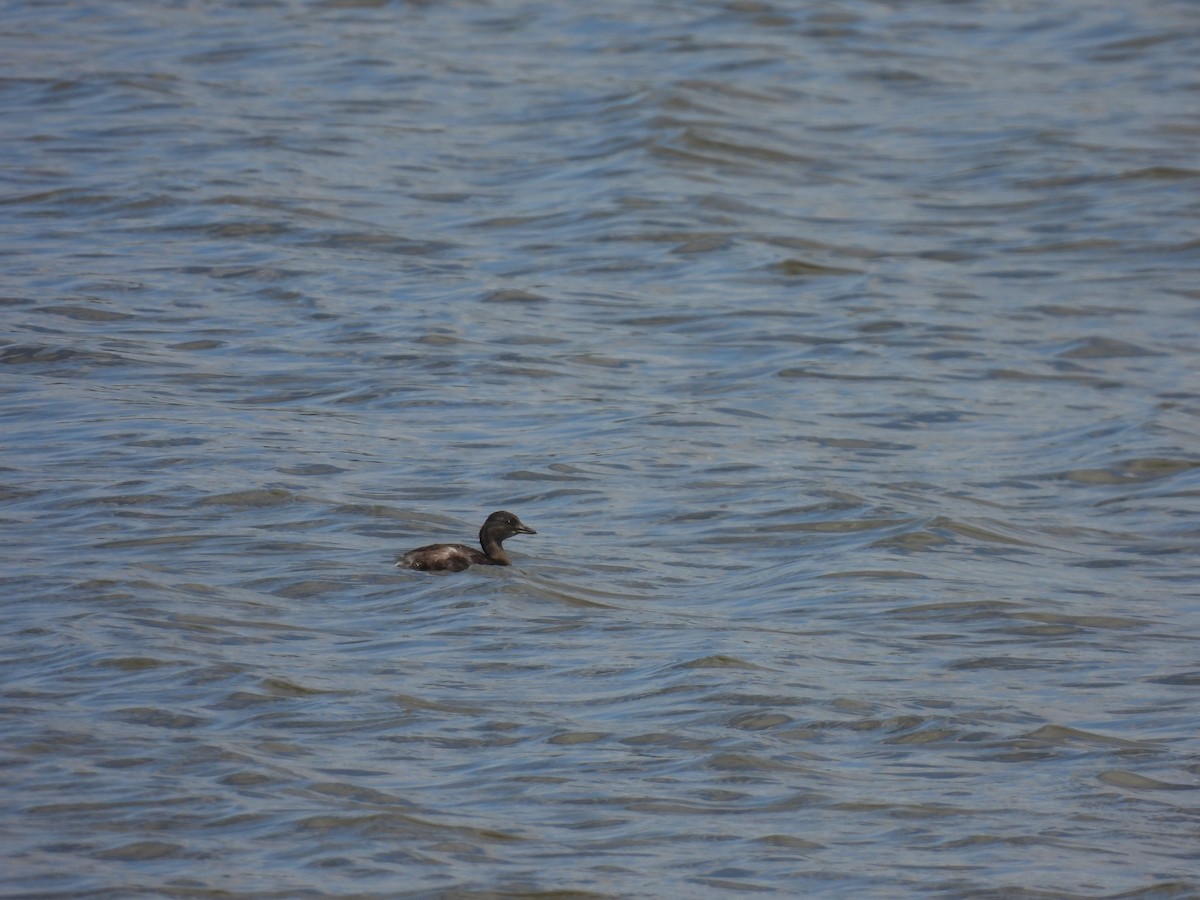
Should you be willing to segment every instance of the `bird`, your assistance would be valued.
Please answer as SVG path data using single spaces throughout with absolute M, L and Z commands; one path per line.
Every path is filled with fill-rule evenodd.
M 494 512 L 487 517 L 479 533 L 479 539 L 483 552 L 463 544 L 432 544 L 413 549 L 401 555 L 395 563 L 395 567 L 428 572 L 460 572 L 472 565 L 486 565 L 511 566 L 511 560 L 502 547 L 502 541 L 517 534 L 538 534 L 534 529 L 524 524 L 515 514 L 502 510 Z

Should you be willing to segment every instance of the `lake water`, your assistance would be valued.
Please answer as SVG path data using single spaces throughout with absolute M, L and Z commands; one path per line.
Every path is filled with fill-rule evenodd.
M 3 635 L 0 736 L 4 898 L 718 898 L 761 895 L 845 898 L 1192 898 L 1200 896 L 1200 154 L 1200 20 L 1193 0 L 1010 2 L 423 2 L 4 3 L 0 327 L 0 516 Z M 397 553 L 434 540 L 470 541 L 493 509 L 511 509 L 539 532 L 509 541 L 515 565 L 440 577 L 392 569 Z

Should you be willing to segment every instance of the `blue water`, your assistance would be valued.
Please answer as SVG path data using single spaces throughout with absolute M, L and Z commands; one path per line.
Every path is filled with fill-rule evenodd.
M 3 896 L 51 898 L 727 897 L 1186 898 L 1200 895 L 1197 855 L 1200 413 L 1195 61 L 1200 40 L 1193 4 L 877 3 L 463 3 L 4 4 L 0 23 L 5 157 L 0 164 L 0 465 Z M 437 577 L 393 569 L 397 553 L 433 541 L 472 541 L 485 515 L 504 507 L 539 531 L 507 542 L 515 566 Z

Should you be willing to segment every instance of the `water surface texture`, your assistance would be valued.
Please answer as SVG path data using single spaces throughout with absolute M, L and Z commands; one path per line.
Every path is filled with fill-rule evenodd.
M 1194 1 L 823 2 L 88 2 L 6 2 L 0 10 L 0 236 L 1 843 L 5 898 L 716 898 L 765 895 L 846 898 L 1193 898 L 1200 895 L 1200 383 L 1196 353 L 1200 306 L 1200 21 Z M 511 509 L 540 533 L 508 542 L 516 565 L 440 577 L 392 569 L 396 553 L 435 540 L 469 541 L 493 509 Z

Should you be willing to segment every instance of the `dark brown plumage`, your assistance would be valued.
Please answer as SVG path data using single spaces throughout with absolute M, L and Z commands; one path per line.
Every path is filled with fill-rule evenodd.
M 480 530 L 479 539 L 484 553 L 463 544 L 437 544 L 420 547 L 403 554 L 395 563 L 395 567 L 432 572 L 462 572 L 471 565 L 511 565 L 511 560 L 502 548 L 502 541 L 516 534 L 537 534 L 535 530 L 523 524 L 516 515 L 505 511 L 496 511 L 489 516 Z

